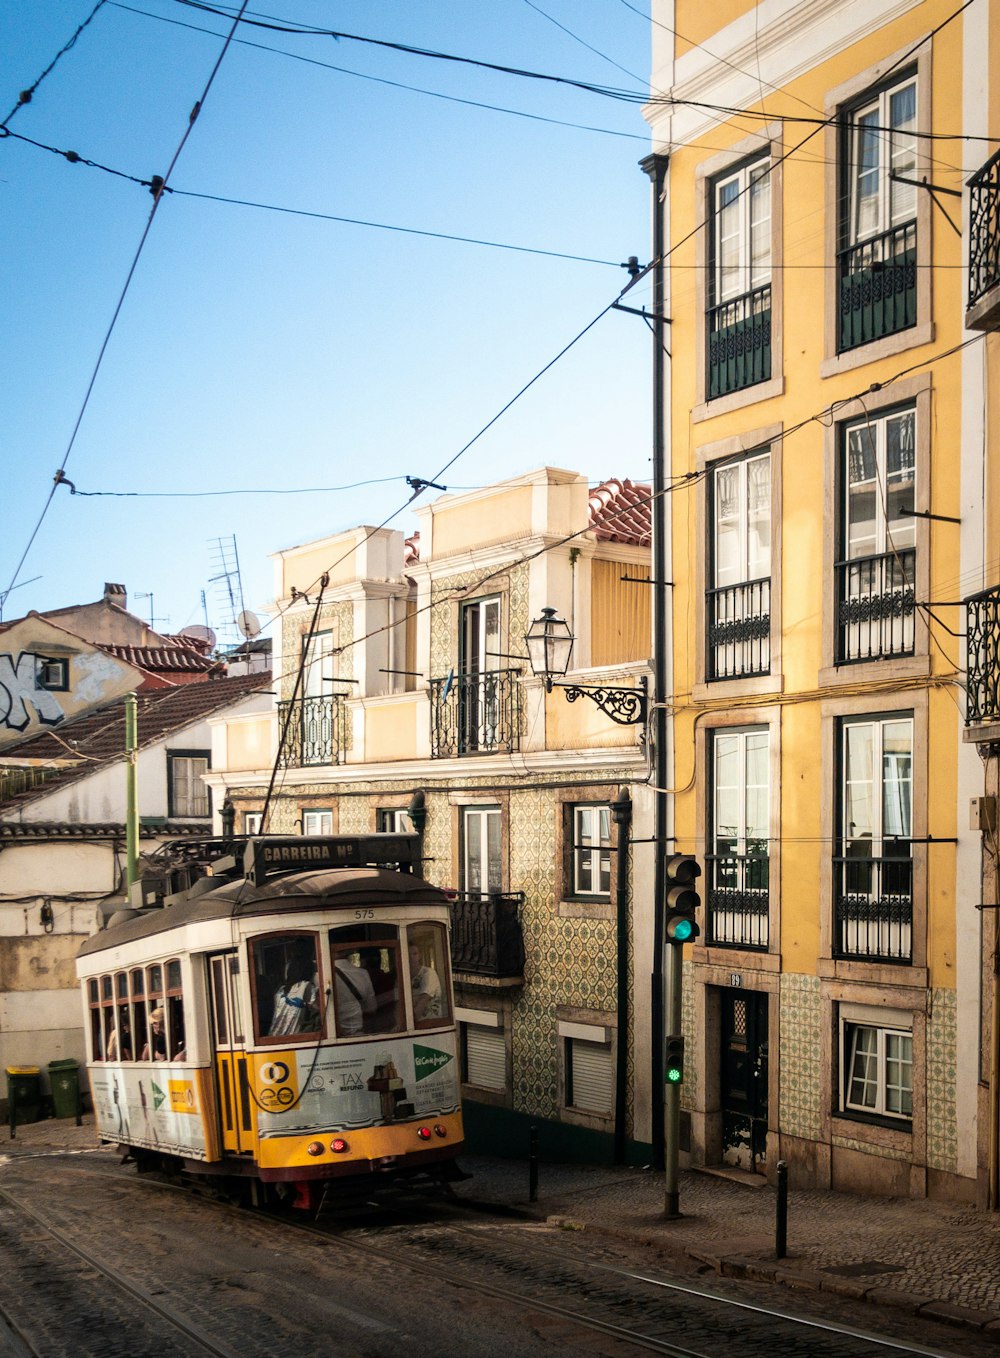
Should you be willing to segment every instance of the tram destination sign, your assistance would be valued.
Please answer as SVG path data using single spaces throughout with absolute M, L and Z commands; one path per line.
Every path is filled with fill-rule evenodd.
M 388 866 L 395 868 L 411 868 L 420 862 L 419 837 L 415 834 L 380 833 L 360 836 L 270 836 L 249 838 L 244 853 L 244 873 L 256 886 L 275 875 L 298 871 L 321 870 L 341 867 Z

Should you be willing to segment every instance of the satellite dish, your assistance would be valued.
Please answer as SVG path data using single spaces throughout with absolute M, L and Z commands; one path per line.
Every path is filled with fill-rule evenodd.
M 261 631 L 261 625 L 259 620 L 253 612 L 244 609 L 237 618 L 237 627 L 242 634 L 249 639 L 251 639 L 259 635 Z
M 201 645 L 211 648 L 215 646 L 217 638 L 215 632 L 209 627 L 197 624 L 193 624 L 183 628 L 178 635 Z

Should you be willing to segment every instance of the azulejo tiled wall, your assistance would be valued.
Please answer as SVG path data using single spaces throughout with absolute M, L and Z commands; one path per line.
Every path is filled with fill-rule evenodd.
M 780 1127 L 783 1134 L 819 1141 L 822 1133 L 823 1080 L 822 1005 L 819 978 L 785 972 L 781 977 L 780 1000 Z
M 321 606 L 315 631 L 331 633 L 331 643 L 335 654 L 343 646 L 344 650 L 335 656 L 334 666 L 336 674 L 345 678 L 353 678 L 353 606 L 348 600 Z M 282 701 L 289 699 L 295 685 L 298 665 L 303 655 L 304 638 L 312 618 L 312 611 L 288 613 L 283 618 L 282 643 L 283 664 L 282 673 L 277 679 Z
M 690 1110 L 696 1108 L 699 1085 L 699 1063 L 693 1059 L 697 1049 L 694 999 L 695 995 L 695 973 L 691 962 L 683 962 L 682 967 L 682 1031 L 685 1041 L 684 1081 L 681 1087 L 681 1107 Z
M 958 1171 L 956 1090 L 957 1082 L 957 996 L 954 990 L 934 989 L 932 993 L 932 1006 L 927 1027 L 927 1084 L 926 1099 L 927 1161 L 928 1167 L 954 1173 Z
M 469 589 L 471 595 L 488 595 L 493 587 L 497 593 L 508 592 L 508 611 L 506 623 L 510 635 L 501 639 L 501 650 L 523 655 L 523 638 L 530 621 L 528 614 L 528 592 L 529 570 L 527 563 L 506 565 L 501 571 L 477 570 L 433 580 L 431 587 L 432 607 L 430 611 L 431 645 L 431 677 L 442 677 L 455 667 L 458 660 L 452 630 L 452 609 L 447 600 Z M 516 667 L 517 661 L 501 659 L 498 668 Z

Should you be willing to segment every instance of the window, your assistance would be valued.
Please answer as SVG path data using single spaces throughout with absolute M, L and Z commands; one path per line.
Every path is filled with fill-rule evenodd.
M 836 955 L 891 962 L 909 962 L 912 942 L 912 879 L 911 840 L 913 719 L 909 715 L 843 721 L 841 728 L 840 758 L 841 762 L 840 819 L 835 870 L 834 909 L 834 947 Z
M 462 1010 L 455 1013 L 460 1022 L 462 1081 L 482 1089 L 504 1092 L 507 1087 L 506 1062 L 506 1043 L 501 1015 L 489 1011 Z
M 461 615 L 459 699 L 460 752 L 491 751 L 503 738 L 502 687 L 498 687 L 498 673 L 501 669 L 500 634 L 501 601 L 497 596 L 473 601 L 462 606 Z
M 715 178 L 709 184 L 711 223 L 710 300 L 707 321 L 708 366 L 706 392 L 709 400 L 771 378 L 771 184 L 769 160 L 759 158 Z
M 67 692 L 69 688 L 69 659 L 55 659 L 36 657 L 36 665 L 35 686 L 37 690 L 58 691 Z
M 917 250 L 917 77 L 913 70 L 865 97 L 843 113 L 841 127 L 841 247 L 838 260 L 839 314 L 838 349 L 843 351 L 917 324 L 916 254 Z
M 244 834 L 248 836 L 253 836 L 260 835 L 262 831 L 263 821 L 263 815 L 259 812 L 248 812 L 244 814 Z
M 913 1039 L 911 1022 L 907 1016 L 899 1015 L 896 1025 L 885 1011 L 870 1011 L 864 1006 L 843 1005 L 840 1015 L 841 1112 L 846 1115 L 861 1114 L 909 1124 L 913 1111 Z
M 842 429 L 842 460 L 841 559 L 837 564 L 837 663 L 853 662 L 914 653 L 916 535 L 915 502 L 915 458 L 916 412 L 912 407 L 851 422 Z
M 168 813 L 169 817 L 208 819 L 211 814 L 211 802 L 210 791 L 202 777 L 210 769 L 210 751 L 168 751 Z
M 317 809 L 315 810 L 303 810 L 302 817 L 302 835 L 307 836 L 316 836 L 333 835 L 333 819 L 332 810 L 326 809 Z
M 567 1108 L 577 1112 L 609 1118 L 614 1109 L 614 1064 L 612 1047 L 607 1028 L 559 1021 L 558 1028 L 563 1044 L 564 1078 L 564 1101 Z
M 409 990 L 415 1027 L 430 1027 L 439 1026 L 451 1018 L 447 940 L 445 925 L 429 922 L 407 926 L 407 949 Z
M 713 680 L 768 674 L 770 665 L 771 472 L 769 451 L 714 467 L 710 484 L 712 533 L 711 538 L 710 586 L 707 602 L 707 675 Z
M 341 1037 L 367 1033 L 401 1032 L 405 1027 L 398 926 L 378 924 L 344 926 L 329 931 L 334 979 L 334 995 L 337 1035 Z
M 376 808 L 376 832 L 408 834 L 414 833 L 414 828 L 406 808 Z
M 611 891 L 611 816 L 610 805 L 577 805 L 572 807 L 572 829 L 571 854 L 572 872 L 570 886 L 572 895 L 609 898 Z
M 292 1039 L 315 1039 L 322 1034 L 321 983 L 317 938 L 313 933 L 288 933 L 270 934 L 250 941 L 250 964 L 257 1040 L 286 1042 Z
M 502 892 L 501 811 L 499 806 L 469 807 L 462 808 L 462 822 L 460 876 L 461 891 L 466 894 L 484 896 L 492 892 Z
M 288 733 L 295 748 L 292 753 L 295 762 L 303 766 L 332 763 L 339 757 L 342 698 L 333 692 L 334 667 L 333 638 L 331 631 L 324 631 L 303 638 L 303 696 L 299 705 L 298 731 Z
M 718 945 L 766 949 L 769 937 L 769 734 L 765 729 L 717 730 L 712 735 L 712 802 L 710 820 L 710 851 L 707 857 L 709 942 Z

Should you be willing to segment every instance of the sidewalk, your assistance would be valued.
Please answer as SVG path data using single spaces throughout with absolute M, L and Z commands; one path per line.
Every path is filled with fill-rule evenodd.
M 775 1259 L 776 1192 L 757 1176 L 681 1171 L 679 1220 L 667 1221 L 663 1214 L 663 1175 L 654 1171 L 607 1166 L 539 1165 L 537 1202 L 529 1203 L 527 1162 L 463 1157 L 462 1167 L 474 1177 L 455 1188 L 459 1198 L 510 1206 L 527 1216 L 619 1238 L 652 1251 L 705 1263 L 721 1275 L 780 1282 L 888 1306 L 984 1331 L 1000 1340 L 1000 1216 L 966 1207 L 914 1199 L 868 1198 L 836 1192 L 789 1190 L 786 1259 Z
M 460 1164 L 472 1177 L 454 1187 L 459 1198 L 514 1210 L 519 1215 L 616 1238 L 659 1254 L 706 1264 L 719 1274 L 785 1283 L 897 1308 L 980 1330 L 1000 1339 L 1000 1215 L 918 1199 L 866 1198 L 843 1193 L 789 1190 L 787 1258 L 775 1260 L 775 1191 L 756 1176 L 681 1171 L 679 1220 L 663 1218 L 663 1173 L 622 1167 L 541 1163 L 539 1169 L 537 1202 L 530 1203 L 527 1161 L 464 1156 Z M 0 1123 L 0 1174 L 5 1158 L 96 1150 L 98 1143 L 92 1114 L 78 1128 L 72 1118 L 19 1125 L 14 1139 Z

